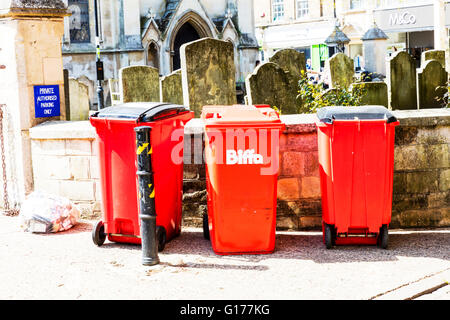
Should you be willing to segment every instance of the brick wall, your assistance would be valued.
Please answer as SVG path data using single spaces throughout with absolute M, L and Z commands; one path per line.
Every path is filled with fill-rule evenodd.
M 282 134 L 280 142 L 280 169 L 278 183 L 278 190 L 277 225 L 278 229 L 291 229 L 295 230 L 312 228 L 321 225 L 321 204 L 320 181 L 318 161 L 318 155 L 317 134 L 314 122 L 315 116 L 308 115 L 294 116 L 284 116 L 283 121 L 287 124 L 286 131 Z
M 437 227 L 450 226 L 450 168 L 449 159 L 450 137 L 450 109 L 431 109 L 418 111 L 394 111 L 401 123 L 396 129 L 392 220 L 391 227 Z M 317 134 L 314 123 L 315 115 L 286 115 L 281 118 L 286 124 L 286 130 L 282 135 L 280 142 L 280 172 L 278 181 L 277 222 L 277 230 L 301 230 L 321 228 L 321 196 L 318 157 Z M 186 126 L 185 162 L 190 164 L 185 165 L 185 170 L 183 214 L 185 224 L 201 226 L 201 213 L 206 212 L 206 200 L 204 164 L 193 164 L 191 151 L 202 144 L 201 123 L 197 119 Z

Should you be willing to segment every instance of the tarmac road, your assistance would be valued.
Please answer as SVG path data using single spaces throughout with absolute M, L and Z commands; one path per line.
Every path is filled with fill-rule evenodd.
M 92 221 L 83 221 L 69 231 L 50 235 L 25 233 L 19 229 L 19 217 L 0 216 L 0 299 L 6 300 L 17 299 L 119 299 L 128 300 L 161 299 L 217 300 L 228 299 L 236 300 L 347 299 L 423 299 L 450 300 L 450 286 L 446 284 L 450 279 L 450 229 L 420 230 L 389 230 L 389 249 L 385 250 L 370 246 L 344 246 L 326 250 L 322 242 L 322 232 L 277 232 L 276 253 L 268 255 L 215 256 L 209 241 L 203 239 L 201 228 L 184 228 L 180 236 L 167 244 L 165 250 L 158 255 L 162 263 L 153 267 L 142 267 L 140 246 L 119 244 L 106 241 L 102 247 L 95 246 L 91 240 Z

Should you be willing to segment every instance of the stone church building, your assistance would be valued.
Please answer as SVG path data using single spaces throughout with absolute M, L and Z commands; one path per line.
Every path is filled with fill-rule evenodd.
M 254 0 L 98 0 L 99 26 L 101 49 L 101 58 L 104 64 L 105 79 L 117 79 L 120 68 L 132 65 L 148 65 L 158 68 L 162 77 L 180 68 L 180 46 L 184 43 L 207 37 L 225 40 L 233 43 L 235 49 L 236 81 L 243 84 L 247 75 L 253 71 L 258 55 L 258 46 L 255 36 L 253 5 Z M 95 99 L 95 82 L 96 78 L 95 63 L 96 41 L 94 0 L 63 0 L 72 14 L 65 18 L 63 45 L 63 58 L 64 68 L 69 70 L 69 77 L 78 79 L 88 84 L 92 103 Z M 105 99 L 109 89 L 105 85 Z

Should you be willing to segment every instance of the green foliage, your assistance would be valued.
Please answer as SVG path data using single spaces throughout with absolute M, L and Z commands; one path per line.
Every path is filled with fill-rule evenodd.
M 282 114 L 282 110 L 277 108 L 276 106 L 272 106 L 273 109 L 277 112 L 278 112 L 279 116 L 280 115 Z
M 298 83 L 299 87 L 299 93 L 297 97 L 298 99 L 302 99 L 303 104 L 302 113 L 315 113 L 320 108 L 328 106 L 357 106 L 361 105 L 365 90 L 363 83 L 351 89 L 347 89 L 338 85 L 336 88 L 325 90 L 322 84 L 314 84 L 309 81 L 306 73 L 302 70 L 301 77 Z
M 440 102 L 440 103 L 443 108 L 447 108 L 449 107 L 450 83 L 450 82 L 447 82 L 446 86 L 439 86 L 434 90 L 439 91 L 445 91 L 445 92 L 442 97 L 437 97 L 436 100 Z

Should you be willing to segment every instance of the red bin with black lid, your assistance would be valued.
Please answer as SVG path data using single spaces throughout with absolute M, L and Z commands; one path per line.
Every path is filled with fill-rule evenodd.
M 136 175 L 136 135 L 134 129 L 139 126 L 151 126 L 152 156 L 152 161 L 154 176 L 157 232 L 159 251 L 163 250 L 165 243 L 181 233 L 182 203 L 183 159 L 184 126 L 195 115 L 184 106 L 165 103 L 145 103 L 130 103 L 109 107 L 101 110 L 90 117 L 91 124 L 95 127 L 97 135 L 95 147 L 98 151 L 103 218 L 95 226 L 92 234 L 94 243 L 100 247 L 106 239 L 113 242 L 141 244 L 137 180 Z
M 393 114 L 383 106 L 362 106 L 360 107 L 327 107 L 319 109 L 317 117 L 319 160 L 319 167 L 321 182 L 323 224 L 323 240 L 327 248 L 331 248 L 335 244 L 377 244 L 383 248 L 387 248 L 388 238 L 388 229 L 391 219 L 394 162 L 394 146 L 395 128 L 399 123 Z

